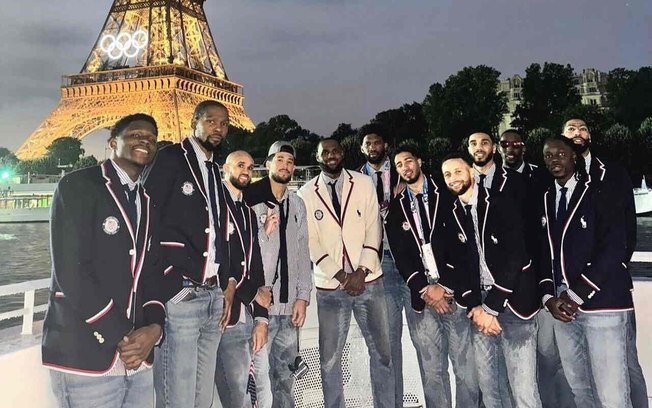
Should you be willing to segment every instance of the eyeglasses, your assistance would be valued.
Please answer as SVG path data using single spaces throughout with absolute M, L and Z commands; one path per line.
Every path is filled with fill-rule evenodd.
M 524 142 L 520 141 L 500 141 L 499 143 L 501 147 L 505 149 L 506 148 L 510 147 L 519 148 L 524 146 Z

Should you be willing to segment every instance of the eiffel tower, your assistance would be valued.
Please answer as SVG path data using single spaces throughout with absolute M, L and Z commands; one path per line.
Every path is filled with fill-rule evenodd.
M 110 127 L 122 116 L 139 112 L 148 113 L 156 119 L 159 129 L 159 140 L 179 141 L 190 132 L 190 121 L 194 106 L 202 100 L 211 99 L 220 101 L 229 109 L 231 125 L 253 131 L 254 125 L 243 109 L 243 87 L 229 80 L 214 42 L 203 8 L 204 0 L 114 0 L 109 14 L 91 52 L 79 74 L 62 76 L 61 98 L 57 106 L 15 153 L 21 159 L 34 159 L 42 156 L 53 140 L 66 135 L 81 139 L 93 131 Z

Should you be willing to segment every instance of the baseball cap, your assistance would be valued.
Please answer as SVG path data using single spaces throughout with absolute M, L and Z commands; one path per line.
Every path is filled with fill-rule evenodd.
M 283 152 L 291 154 L 292 156 L 296 158 L 295 151 L 294 147 L 290 143 L 286 141 L 275 141 L 270 147 L 268 153 L 268 157 L 267 155 L 268 160 L 276 154 L 276 153 Z

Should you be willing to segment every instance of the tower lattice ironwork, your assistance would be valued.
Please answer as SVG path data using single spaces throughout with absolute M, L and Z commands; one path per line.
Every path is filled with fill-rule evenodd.
M 52 141 L 59 137 L 70 136 L 81 139 L 95 130 L 110 127 L 121 117 L 133 113 L 141 112 L 151 114 L 159 124 L 159 140 L 178 141 L 190 132 L 190 119 L 195 105 L 206 98 L 223 102 L 229 110 L 232 125 L 252 131 L 254 125 L 243 109 L 243 87 L 229 80 L 214 42 L 203 8 L 204 0 L 114 0 L 108 16 L 91 52 L 79 74 L 62 76 L 61 98 L 57 106 L 23 144 L 15 154 L 21 159 L 32 159 L 42 156 Z

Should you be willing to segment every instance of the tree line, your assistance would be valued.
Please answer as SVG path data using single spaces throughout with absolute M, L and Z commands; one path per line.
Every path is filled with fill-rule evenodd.
M 258 124 L 253 132 L 232 128 L 222 151 L 223 156 L 234 150 L 247 150 L 259 163 L 264 159 L 268 146 L 277 140 L 288 140 L 297 150 L 297 165 L 316 164 L 314 153 L 318 142 L 324 136 L 329 136 L 341 142 L 346 154 L 345 165 L 351 167 L 360 164 L 364 160 L 360 150 L 361 140 L 369 126 L 381 126 L 390 138 L 392 147 L 405 144 L 411 145 L 423 153 L 430 171 L 435 170 L 442 157 L 451 151 L 463 149 L 464 139 L 473 132 L 482 131 L 497 135 L 498 127 L 508 110 L 508 95 L 498 91 L 501 73 L 494 68 L 483 65 L 463 68 L 442 82 L 430 86 L 422 102 L 407 103 L 397 108 L 380 112 L 360 128 L 355 128 L 349 123 L 339 123 L 330 135 L 321 135 L 304 128 L 295 120 L 286 115 L 278 115 Z M 607 102 L 605 106 L 583 105 L 574 81 L 575 73 L 570 65 L 546 62 L 542 64 L 534 63 L 526 68 L 522 84 L 520 104 L 512 114 L 511 126 L 521 131 L 526 143 L 528 160 L 540 164 L 542 143 L 545 138 L 560 132 L 563 120 L 571 117 L 584 119 L 589 124 L 594 148 L 603 157 L 620 162 L 627 166 L 635 181 L 643 174 L 652 174 L 652 67 L 643 67 L 637 70 L 618 68 L 608 72 L 606 81 Z M 0 165 L 10 163 L 18 175 L 28 172 L 47 173 L 60 164 L 71 164 L 76 168 L 97 163 L 94 157 L 84 157 L 80 142 L 72 138 L 60 138 L 50 146 L 45 157 L 37 160 L 19 161 L 6 149 L 0 148 Z

